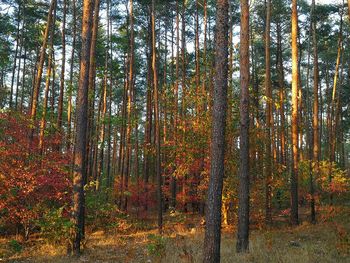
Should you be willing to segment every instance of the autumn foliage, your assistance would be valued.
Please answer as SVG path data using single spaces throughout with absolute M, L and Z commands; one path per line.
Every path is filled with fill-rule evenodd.
M 32 124 L 27 116 L 15 113 L 0 113 L 0 225 L 10 225 L 23 228 L 26 233 L 35 226 L 35 224 L 45 212 L 55 208 L 64 207 L 68 207 L 70 197 L 71 181 L 69 177 L 69 155 L 57 151 L 57 144 L 61 142 L 57 133 L 48 134 L 45 139 L 45 146 L 42 154 L 37 146 L 38 144 L 38 139 L 36 135 L 31 136 L 31 130 Z M 68 209 L 63 213 L 68 215 Z

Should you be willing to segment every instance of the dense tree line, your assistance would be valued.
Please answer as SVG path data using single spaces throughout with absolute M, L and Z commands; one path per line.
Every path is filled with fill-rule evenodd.
M 310 222 L 317 223 L 317 207 L 337 202 L 340 193 L 348 190 L 349 178 L 345 171 L 349 166 L 349 106 L 350 90 L 349 41 L 350 3 L 319 5 L 315 1 L 293 0 L 240 1 L 236 0 L 124 0 L 50 0 L 5 0 L 0 5 L 0 65 L 1 149 L 9 150 L 16 139 L 23 144 L 26 154 L 0 156 L 0 178 L 4 181 L 25 176 L 17 169 L 13 175 L 8 166 L 9 158 L 20 158 L 23 166 L 29 165 L 30 158 L 42 159 L 40 169 L 56 170 L 47 159 L 56 155 L 63 170 L 57 169 L 62 178 L 69 178 L 70 184 L 64 183 L 64 191 L 73 197 L 64 201 L 65 217 L 69 218 L 74 234 L 71 238 L 73 253 L 79 255 L 88 216 L 92 212 L 91 199 L 137 217 L 156 214 L 159 233 L 164 228 L 163 213 L 175 210 L 205 214 L 204 262 L 220 262 L 220 230 L 222 224 L 237 224 L 237 252 L 246 252 L 249 248 L 249 224 L 272 225 L 276 214 L 287 210 L 292 226 L 299 223 L 299 207 L 309 205 Z M 20 225 L 25 221 L 8 215 L 8 206 L 17 206 L 0 197 L 0 224 L 7 225 L 14 220 Z M 21 124 L 22 136 L 1 131 Z M 10 196 L 4 182 L 0 182 L 0 196 Z M 56 200 L 52 208 L 63 207 L 62 199 Z M 39 218 L 43 214 L 39 213 L 28 217 Z

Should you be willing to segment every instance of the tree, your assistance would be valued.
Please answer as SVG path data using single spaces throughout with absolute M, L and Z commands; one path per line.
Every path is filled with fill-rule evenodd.
M 319 82 L 319 75 L 318 60 L 317 37 L 316 25 L 315 4 L 315 0 L 312 0 L 312 32 L 313 54 L 314 59 L 313 78 L 313 120 L 312 124 L 313 132 L 313 158 L 315 175 L 318 176 L 319 164 L 319 122 L 318 124 L 319 116 L 318 92 Z M 311 223 L 315 223 L 316 219 L 315 208 L 314 185 L 314 180 L 311 171 L 310 185 L 311 203 L 310 201 L 311 215 Z
M 49 8 L 47 22 L 44 35 L 44 39 L 42 44 L 37 72 L 37 75 L 34 84 L 33 88 L 33 92 L 30 115 L 33 122 L 36 118 L 37 105 L 38 101 L 39 91 L 41 83 L 43 69 L 45 58 L 47 43 L 49 34 L 49 30 L 51 26 L 52 20 L 52 12 L 56 5 L 56 0 L 52 0 Z
M 154 100 L 155 130 L 156 159 L 156 165 L 157 185 L 158 219 L 158 229 L 160 233 L 162 233 L 163 223 L 163 217 L 162 213 L 163 207 L 162 185 L 161 162 L 161 158 L 160 135 L 160 126 L 159 121 L 160 123 L 159 116 L 160 116 L 159 109 L 159 102 L 158 95 L 159 97 L 157 73 L 156 47 L 156 40 L 155 17 L 155 0 L 152 0 L 151 15 L 152 37 L 152 68 L 153 76 Z
M 67 0 L 63 0 L 63 10 L 62 31 L 62 59 L 61 66 L 60 87 L 59 100 L 58 107 L 58 111 L 57 126 L 60 131 L 62 127 L 63 102 L 64 91 L 65 83 L 65 72 L 66 52 L 66 34 L 65 36 L 66 28 L 65 30 L 66 24 L 66 20 Z
M 217 0 L 216 20 L 215 51 L 215 69 L 214 92 L 212 118 L 213 125 L 212 130 L 211 157 L 210 178 L 207 199 L 206 222 L 204 245 L 204 258 L 203 262 L 220 262 L 221 219 L 222 191 L 223 186 L 224 168 L 225 138 L 225 134 L 227 102 L 228 68 L 228 0 Z
M 291 222 L 294 226 L 298 224 L 298 160 L 299 156 L 298 145 L 299 144 L 298 137 L 299 139 L 298 132 L 298 78 L 299 80 L 298 71 L 298 45 L 297 41 L 298 35 L 298 23 L 297 4 L 297 0 L 292 0 L 292 30 L 291 34 L 292 42 L 292 162 L 291 185 Z
M 271 136 L 273 136 L 273 127 L 272 102 L 271 77 L 271 69 L 270 40 L 270 36 L 271 4 L 270 0 L 267 0 L 266 5 L 266 17 L 265 40 L 265 85 L 266 107 L 266 161 L 266 195 L 266 206 L 265 217 L 266 223 L 271 224 L 272 222 L 272 209 L 271 205 L 272 193 L 272 157 L 271 151 L 273 140 L 272 142 Z
M 238 197 L 239 201 L 238 206 L 238 220 L 237 241 L 236 248 L 237 252 L 246 252 L 249 248 L 249 86 L 248 88 L 249 82 L 249 7 L 248 0 L 241 0 L 241 10 L 240 49 L 240 83 L 241 87 L 240 104 L 240 161 L 239 182 Z
M 93 10 L 93 0 L 84 0 L 83 5 L 82 30 L 81 37 L 82 35 L 82 47 L 80 65 L 80 71 L 78 91 L 76 107 L 76 127 L 75 150 L 73 165 L 74 165 L 73 180 L 73 196 L 72 219 L 74 226 L 73 249 L 73 254 L 78 255 L 80 254 L 80 244 L 83 233 L 83 218 L 82 218 L 84 207 L 83 208 L 84 200 L 84 184 L 86 176 L 86 141 L 87 115 L 88 103 L 89 73 L 91 37 Z

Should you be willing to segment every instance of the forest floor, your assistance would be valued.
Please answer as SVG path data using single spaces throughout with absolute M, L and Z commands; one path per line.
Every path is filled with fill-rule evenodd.
M 79 259 L 66 255 L 66 246 L 60 245 L 51 245 L 42 238 L 34 237 L 22 244 L 21 249 L 16 251 L 9 246 L 10 238 L 0 239 L 0 262 L 57 262 L 61 263 L 86 262 L 159 262 L 175 263 L 186 262 L 201 262 L 204 231 L 204 227 L 201 223 L 202 219 L 198 216 L 178 213 L 172 216 L 166 214 L 164 236 L 159 236 L 154 225 L 143 222 L 136 224 L 126 220 L 115 229 L 89 231 L 85 241 L 83 254 Z M 222 232 L 221 255 L 222 262 L 316 262 L 350 262 L 350 207 L 341 206 L 330 208 L 323 208 L 319 213 L 318 223 L 314 225 L 307 223 L 306 213 L 301 218 L 302 223 L 296 227 L 289 227 L 285 219 L 275 218 L 275 225 L 267 229 L 255 229 L 251 231 L 250 244 L 250 253 L 245 255 L 238 255 L 235 251 L 235 229 L 231 227 L 224 227 Z

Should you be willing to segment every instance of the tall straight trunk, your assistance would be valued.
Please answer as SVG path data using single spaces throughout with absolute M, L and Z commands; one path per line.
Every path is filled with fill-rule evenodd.
M 41 154 L 43 154 L 44 133 L 45 132 L 46 124 L 46 119 L 48 102 L 48 98 L 50 86 L 50 81 L 53 63 L 52 61 L 54 52 L 53 42 L 54 40 L 54 31 L 55 29 L 54 22 L 51 29 L 50 39 L 49 54 L 48 63 L 48 67 L 47 71 L 44 96 L 43 105 L 42 115 L 40 124 L 39 143 L 39 149 Z M 55 21 L 55 17 L 53 20 Z
M 182 84 L 181 82 L 182 88 L 182 100 L 181 111 L 183 120 L 183 124 L 185 119 L 186 103 L 187 90 L 186 87 L 186 19 L 185 15 L 186 5 L 186 0 L 183 0 L 182 11 L 182 37 L 182 48 L 181 46 L 182 52 Z M 184 128 L 185 130 L 185 125 Z
M 124 185 L 123 180 L 124 180 L 123 176 L 124 172 L 125 148 L 126 142 L 125 138 L 126 132 L 126 123 L 127 103 L 128 81 L 127 74 L 125 74 L 124 82 L 123 95 L 123 100 L 121 114 L 122 118 L 121 131 L 120 145 L 119 149 L 118 168 L 118 173 L 120 176 L 119 188 L 119 192 L 118 207 L 121 208 L 123 195 L 123 189 Z M 127 62 L 125 57 L 124 59 L 124 65 L 125 73 L 127 70 Z
M 111 121 L 112 111 L 112 89 L 113 81 L 112 76 L 109 76 L 109 86 L 108 95 L 109 99 L 108 108 L 108 126 L 107 147 L 107 168 L 106 172 L 107 178 L 107 188 L 110 188 L 111 184 L 111 150 L 112 130 L 112 125 Z M 110 8 L 110 0 L 107 0 L 107 21 L 108 25 L 107 28 L 107 39 L 108 43 L 107 47 L 108 51 L 106 52 L 106 56 L 110 59 L 112 58 L 112 53 L 111 38 L 112 26 L 112 22 L 110 18 L 111 9 Z M 108 70 L 109 64 L 109 60 L 107 60 L 107 64 L 106 66 Z M 110 74 L 109 70 L 108 73 Z
M 337 89 L 338 84 L 339 72 L 339 67 L 341 59 L 342 52 L 343 38 L 342 33 L 343 19 L 343 6 L 340 11 L 340 25 L 338 39 L 337 57 L 334 76 L 332 93 L 331 100 L 329 106 L 327 120 L 328 118 L 329 146 L 329 162 L 330 160 L 329 169 L 329 176 L 328 174 L 329 183 L 331 183 L 333 178 L 333 164 L 335 161 L 336 137 L 337 121 L 336 123 L 337 116 L 335 111 L 337 102 L 337 94 L 339 94 L 339 88 Z M 331 206 L 333 203 L 333 193 L 330 193 L 329 199 Z
M 107 36 L 107 40 L 105 54 L 104 77 L 103 88 L 102 97 L 103 95 L 102 105 L 101 120 L 102 120 L 100 128 L 99 137 L 100 142 L 99 153 L 99 160 L 97 172 L 96 189 L 97 191 L 100 187 L 101 180 L 104 172 L 104 150 L 105 146 L 106 128 L 105 121 L 107 110 L 107 98 L 109 90 L 108 86 L 109 78 L 108 76 L 109 72 L 108 68 L 109 64 L 109 35 L 110 31 L 109 26 L 110 26 L 109 17 L 109 1 L 107 1 L 107 30 L 106 32 Z
M 134 64 L 134 28 L 133 5 L 133 0 L 129 0 L 129 19 L 130 35 L 129 58 L 129 67 L 127 77 L 128 77 L 127 86 L 127 114 L 126 137 L 126 144 L 125 161 L 123 173 L 124 181 L 124 190 L 128 191 L 128 183 L 131 171 L 130 165 L 132 154 L 131 136 L 132 130 L 132 122 L 133 104 L 134 82 L 134 74 L 133 70 Z M 123 210 L 126 211 L 127 209 L 127 202 L 128 198 L 125 194 L 123 202 Z
M 24 33 L 24 29 L 25 25 L 24 18 L 23 19 L 21 34 L 20 43 L 19 58 L 17 74 L 17 80 L 15 94 L 15 108 L 17 111 L 18 105 L 18 94 L 19 90 L 18 90 L 20 83 L 20 73 L 21 69 L 22 53 L 23 45 L 24 45 L 23 41 L 24 37 L 23 38 Z
M 10 92 L 9 105 L 10 109 L 12 108 L 13 100 L 13 90 L 15 75 L 17 66 L 17 62 L 18 50 L 19 45 L 23 46 L 23 43 L 20 43 L 20 31 L 21 13 L 21 2 L 19 2 L 18 10 L 17 15 L 17 25 L 16 42 L 16 46 L 15 50 L 13 66 L 12 71 L 11 85 Z
M 297 225 L 299 221 L 298 218 L 298 124 L 298 81 L 299 78 L 298 73 L 298 45 L 297 41 L 298 35 L 298 23 L 297 4 L 297 0 L 292 0 L 292 31 L 291 35 L 292 39 L 292 161 L 291 184 L 291 222 L 293 225 Z
M 53 116 L 55 109 L 56 92 L 55 81 L 56 74 L 55 65 L 55 53 L 53 53 L 52 56 L 52 65 L 53 63 L 52 70 L 52 77 L 51 86 L 50 111 L 51 118 L 53 121 Z M 54 17 L 56 17 L 56 8 L 54 12 Z M 53 21 L 53 24 L 55 24 L 55 21 Z
M 238 220 L 237 241 L 236 248 L 237 252 L 246 252 L 249 248 L 249 86 L 248 88 L 249 82 L 249 9 L 248 0 L 241 0 L 241 27 L 240 38 L 241 42 L 240 51 L 240 82 L 241 86 L 240 109 L 240 169 L 239 180 L 238 199 L 239 197 L 238 206 Z
M 315 204 L 314 189 L 314 185 L 313 172 L 318 179 L 319 171 L 319 155 L 320 157 L 319 148 L 319 108 L 318 95 L 319 77 L 318 60 L 317 37 L 316 25 L 317 21 L 316 22 L 315 7 L 315 0 L 312 0 L 312 32 L 313 54 L 314 61 L 313 74 L 313 116 L 312 120 L 313 134 L 313 156 L 314 168 L 312 173 L 311 171 L 310 184 L 310 190 L 311 200 L 310 204 L 311 214 L 311 222 L 315 223 L 316 219 Z
M 201 90 L 200 89 L 200 55 L 199 36 L 199 3 L 198 1 L 200 0 L 196 0 L 195 22 L 195 64 L 196 62 L 195 69 L 195 75 L 196 87 L 196 91 L 197 95 L 199 95 Z M 200 107 L 200 105 L 198 105 L 197 110 L 197 115 L 199 115 Z M 200 102 L 198 98 L 197 100 L 197 104 L 200 104 Z
M 210 177 L 207 198 L 206 223 L 204 245 L 204 258 L 203 262 L 220 262 L 221 219 L 222 193 L 224 173 L 225 138 L 226 115 L 227 107 L 228 65 L 228 0 L 218 0 L 216 6 L 216 25 L 215 68 L 214 97 L 212 117 L 213 125 L 212 132 L 211 155 L 211 160 Z
M 67 124 L 68 128 L 67 133 L 67 150 L 69 151 L 71 147 L 72 135 L 72 129 L 71 124 L 72 116 L 72 98 L 73 80 L 74 62 L 75 56 L 76 36 L 76 5 L 75 0 L 72 0 L 73 17 L 72 18 L 73 24 L 72 39 L 73 37 L 72 43 L 72 47 L 70 63 L 69 87 L 68 92 L 68 97 L 67 118 Z
M 63 0 L 63 10 L 62 31 L 62 61 L 61 68 L 60 85 L 60 89 L 58 105 L 58 109 L 57 126 L 58 130 L 60 131 L 62 127 L 62 123 L 63 105 L 64 90 L 65 82 L 65 72 L 66 52 L 66 42 L 65 37 L 66 17 L 66 10 L 67 0 Z
M 152 0 L 151 14 L 152 36 L 152 60 L 153 82 L 154 93 L 155 127 L 155 134 L 156 156 L 156 165 L 157 187 L 157 200 L 158 206 L 157 204 L 158 216 L 158 229 L 159 233 L 162 233 L 163 223 L 162 205 L 163 201 L 162 186 L 161 163 L 161 153 L 160 140 L 159 109 L 159 97 L 157 73 L 156 52 L 156 40 L 155 17 L 155 0 Z
M 207 71 L 207 0 L 203 0 L 203 7 L 204 11 L 203 24 L 204 30 L 203 35 L 203 71 L 202 90 L 202 96 L 204 96 L 203 101 L 204 99 L 204 106 L 206 103 L 206 91 Z
M 85 197 L 84 192 L 84 184 L 86 176 L 86 159 L 87 121 L 88 100 L 89 78 L 90 53 L 91 41 L 91 34 L 93 10 L 93 0 L 84 0 L 83 5 L 82 30 L 81 36 L 82 40 L 82 46 L 80 66 L 80 72 L 77 98 L 76 113 L 76 127 L 75 150 L 74 158 L 73 187 L 72 223 L 74 227 L 73 246 L 73 254 L 80 255 L 80 244 L 82 239 L 84 219 L 83 220 L 84 210 L 84 201 Z
M 272 102 L 271 79 L 271 70 L 270 72 L 271 65 L 270 42 L 270 31 L 271 9 L 271 4 L 270 0 L 266 0 L 266 17 L 265 40 L 265 85 L 266 107 L 266 169 L 265 174 L 266 178 L 265 187 L 266 187 L 265 212 L 265 219 L 267 224 L 272 224 L 272 209 L 271 205 L 272 197 L 272 153 L 272 144 L 274 143 L 270 137 L 273 137 L 272 132 L 273 119 L 272 110 Z
M 32 101 L 30 114 L 32 122 L 33 121 L 35 121 L 36 117 L 37 106 L 40 88 L 44 63 L 45 59 L 46 50 L 49 33 L 49 30 L 51 26 L 52 20 L 52 12 L 56 5 L 56 0 L 52 0 L 50 6 L 48 13 L 47 23 L 45 29 L 43 41 L 40 53 L 40 56 L 37 67 L 37 73 L 36 78 L 34 82 L 33 91 Z M 32 134 L 34 131 L 33 129 Z
M 342 30 L 342 21 L 343 12 L 341 9 L 340 20 L 341 18 L 338 40 L 338 47 L 336 63 L 334 76 L 332 94 L 330 108 L 330 118 L 329 116 L 330 124 L 329 138 L 330 146 L 330 151 L 329 156 L 330 162 L 334 162 L 335 160 L 335 135 L 336 131 L 334 130 L 338 127 L 335 127 L 335 122 L 336 114 L 335 114 L 337 99 L 337 95 L 339 92 L 339 87 L 337 90 L 338 84 L 339 72 L 339 68 L 341 60 L 342 50 L 343 41 Z M 330 182 L 331 180 L 331 171 L 330 173 Z
M 181 15 L 182 17 L 182 27 L 181 32 L 182 36 L 181 51 L 182 61 L 181 67 L 182 65 L 182 75 L 181 86 L 182 90 L 181 105 L 181 123 L 182 128 L 181 139 L 183 144 L 185 140 L 186 126 L 186 105 L 187 101 L 186 97 L 188 96 L 187 92 L 186 81 L 186 30 L 186 7 L 187 1 L 183 0 L 182 7 Z M 187 181 L 188 175 L 186 174 L 182 176 L 182 181 L 183 211 L 187 213 L 187 204 L 186 200 L 187 192 Z
M 35 84 L 36 76 L 37 72 L 37 68 L 38 62 L 40 58 L 39 51 L 40 53 L 40 48 L 37 47 L 36 49 L 36 53 L 35 60 L 32 61 L 32 78 L 30 92 L 30 103 L 27 110 L 29 116 L 31 113 L 31 106 L 33 103 L 34 88 Z
M 100 0 L 94 0 L 93 14 L 91 45 L 90 50 L 90 54 L 89 77 L 88 75 L 89 80 L 88 83 L 89 87 L 88 102 L 89 106 L 88 107 L 87 142 L 87 152 L 86 159 L 87 157 L 86 163 L 88 164 L 92 163 L 89 158 L 92 154 L 93 145 L 92 144 L 93 140 L 93 136 L 92 127 L 94 127 L 94 104 L 96 89 L 95 81 L 96 75 L 96 47 L 98 31 L 99 19 L 99 12 Z M 90 164 L 86 168 L 89 174 L 93 173 L 95 177 L 96 174 L 94 172 L 97 170 L 93 170 Z M 94 135 L 97 137 L 98 132 Z
M 27 47 L 25 47 L 24 53 L 24 57 L 22 73 L 21 89 L 21 93 L 20 108 L 20 112 L 24 113 L 23 112 L 24 95 L 25 91 L 25 82 L 27 61 Z
M 174 145 L 177 145 L 178 137 L 178 102 L 179 80 L 179 60 L 180 50 L 179 45 L 180 41 L 179 16 L 179 0 L 176 0 L 176 62 L 175 75 L 174 96 L 174 116 L 173 120 L 174 132 L 173 139 L 174 137 Z M 176 205 L 176 189 L 177 191 L 176 182 L 176 176 L 172 174 L 171 181 L 171 202 L 170 204 L 174 209 Z M 173 173 L 175 173 L 176 169 L 176 165 L 174 165 L 174 169 Z M 175 151 L 175 161 L 176 159 L 176 155 L 177 151 Z
M 281 164 L 284 166 L 288 165 L 287 164 L 287 155 L 286 138 L 286 134 L 285 129 L 286 131 L 285 110 L 285 102 L 284 104 L 285 96 L 284 73 L 283 62 L 282 41 L 281 28 L 280 21 L 276 24 L 277 30 L 277 66 L 278 82 L 279 88 L 280 118 L 280 156 Z

